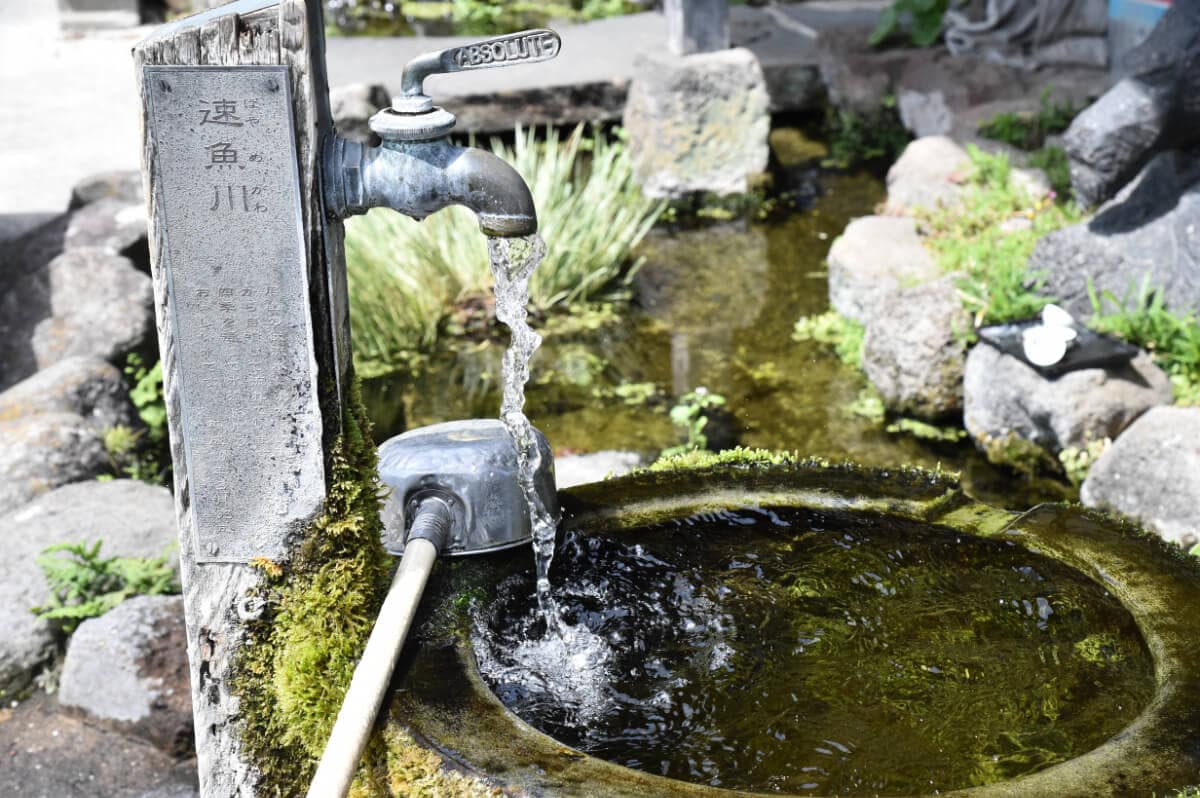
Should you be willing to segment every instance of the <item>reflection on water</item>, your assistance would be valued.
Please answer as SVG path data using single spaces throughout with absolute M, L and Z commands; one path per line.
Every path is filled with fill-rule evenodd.
M 528 572 L 501 585 L 496 601 L 478 609 L 474 642 L 483 674 L 501 700 L 529 723 L 575 748 L 630 767 L 711 786 L 802 794 L 915 794 L 992 783 L 1034 772 L 1092 749 L 1132 721 L 1153 693 L 1153 664 L 1130 615 L 1098 584 L 1056 562 L 1011 544 L 880 517 L 838 516 L 791 510 L 748 509 L 700 515 L 607 538 L 569 533 L 555 562 L 554 593 L 566 620 L 608 640 L 609 658 L 576 667 L 558 652 L 530 647 L 540 632 Z
M 1023 508 L 1042 500 L 1063 498 L 1061 492 L 1028 485 L 990 467 L 969 443 L 933 444 L 890 433 L 846 410 L 866 385 L 865 378 L 816 343 L 796 343 L 790 338 L 795 319 L 828 309 L 824 259 L 831 243 L 852 217 L 868 214 L 885 195 L 881 182 L 871 175 L 814 173 L 801 207 L 784 221 L 756 222 L 741 220 L 694 230 L 655 229 L 639 249 L 645 261 L 633 282 L 635 304 L 624 316 L 592 330 L 563 334 L 550 333 L 534 361 L 526 413 L 557 450 L 626 449 L 652 454 L 679 442 L 666 413 L 676 398 L 701 385 L 727 397 L 733 424 L 728 437 L 746 446 L 780 449 L 879 466 L 909 464 L 963 471 L 967 491 L 990 502 Z M 501 338 L 438 353 L 420 375 L 372 380 L 364 390 L 382 439 L 399 432 L 403 418 L 410 427 L 467 417 L 493 417 L 499 401 Z M 620 387 L 651 384 L 654 393 L 644 403 L 629 402 Z

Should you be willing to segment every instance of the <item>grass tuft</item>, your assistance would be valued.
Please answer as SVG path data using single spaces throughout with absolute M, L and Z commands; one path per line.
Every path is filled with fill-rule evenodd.
M 1151 288 L 1148 279 L 1143 279 L 1141 286 L 1119 298 L 1107 290 L 1098 294 L 1089 280 L 1088 290 L 1094 314 L 1089 323 L 1093 329 L 1112 334 L 1147 350 L 1158 365 L 1166 371 L 1172 382 L 1176 404 L 1195 406 L 1200 405 L 1200 321 L 1195 314 L 1177 315 L 1166 309 L 1160 292 Z
M 1079 111 L 1069 99 L 1062 102 L 1053 102 L 1050 95 L 1051 89 L 1048 85 L 1040 95 L 1039 109 L 1035 112 L 1010 112 L 1000 113 L 978 126 L 978 133 L 987 138 L 1005 143 L 1022 150 L 1035 151 L 1045 146 L 1046 137 L 1066 131 Z
M 967 194 L 960 206 L 928 212 L 920 218 L 927 234 L 927 241 L 944 271 L 962 275 L 957 286 L 966 308 L 973 316 L 975 326 L 1017 320 L 1033 316 L 1054 299 L 1042 293 L 1046 277 L 1027 271 L 1027 262 L 1038 240 L 1050 232 L 1078 222 L 1082 215 L 1073 205 L 1056 203 L 1052 198 L 1032 199 L 1011 180 L 1011 167 L 1005 154 L 990 155 L 973 146 L 967 146 L 973 169 Z
M 513 165 L 530 186 L 539 213 L 540 233 L 547 243 L 547 255 L 531 279 L 531 306 L 537 311 L 623 297 L 637 264 L 630 265 L 631 251 L 655 223 L 664 204 L 641 196 L 624 143 L 598 134 L 587 136 L 582 125 L 564 138 L 551 129 L 540 142 L 532 129 L 518 130 L 514 150 L 494 140 L 490 149 Z M 431 348 L 448 316 L 458 307 L 490 304 L 492 281 L 485 238 L 479 231 L 475 216 L 464 207 L 450 207 L 419 223 L 390 210 L 380 209 L 347 221 L 346 250 L 356 364 L 361 375 L 369 376 L 395 370 L 409 361 L 414 353 Z

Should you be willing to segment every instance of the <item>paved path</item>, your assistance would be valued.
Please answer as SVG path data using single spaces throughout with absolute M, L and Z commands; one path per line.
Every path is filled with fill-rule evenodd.
M 140 117 L 130 50 L 150 29 L 143 28 L 66 39 L 59 33 L 56 0 L 18 0 L 18 10 L 5 9 L 5 22 L 0 28 L 0 97 L 4 98 L 4 113 L 0 114 L 0 236 L 65 209 L 72 186 L 82 177 L 102 170 L 139 168 Z M 654 12 L 559 28 L 564 42 L 563 54 L 552 63 L 430 78 L 427 89 L 452 108 L 454 96 L 628 80 L 637 54 L 661 50 L 666 39 L 664 18 Z M 805 4 L 761 9 L 737 6 L 733 10 L 735 40 L 754 49 L 764 64 L 815 60 L 816 30 L 868 24 L 889 0 L 814 0 Z M 417 54 L 468 40 L 455 38 L 331 38 L 327 44 L 331 86 L 368 81 L 398 88 L 403 64 Z

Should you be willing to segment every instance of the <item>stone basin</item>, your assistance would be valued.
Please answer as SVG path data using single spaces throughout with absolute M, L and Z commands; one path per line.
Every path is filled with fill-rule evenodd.
M 1120 521 L 1068 505 L 1041 505 L 1023 514 L 999 510 L 967 498 L 952 478 L 916 469 L 880 470 L 764 457 L 755 462 L 720 462 L 646 472 L 562 491 L 563 521 L 560 530 L 609 536 L 702 512 L 752 506 L 883 516 L 1012 544 L 1060 563 L 1106 590 L 1132 617 L 1153 663 L 1152 697 L 1126 726 L 1086 753 L 1013 780 L 940 792 L 969 797 L 1167 795 L 1200 779 L 1200 567 L 1182 551 Z M 471 602 L 489 602 L 504 579 L 532 567 L 530 553 L 522 551 L 442 563 L 426 594 L 415 645 L 407 647 L 391 694 L 389 720 L 441 755 L 449 768 L 474 774 L 497 786 L 540 796 L 723 796 L 752 794 L 670 779 L 603 761 L 563 745 L 519 719 L 491 692 L 479 670 L 470 638 Z

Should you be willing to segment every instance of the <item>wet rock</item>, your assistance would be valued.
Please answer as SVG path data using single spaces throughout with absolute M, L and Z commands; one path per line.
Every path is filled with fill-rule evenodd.
M 899 288 L 923 283 L 939 278 L 941 273 L 930 252 L 924 247 L 918 234 L 915 220 L 905 217 L 870 216 L 853 220 L 831 247 L 827 256 L 830 304 L 842 315 L 865 324 L 875 315 L 889 312 L 889 299 Z
M 600 481 L 604 479 L 623 475 L 642 465 L 642 457 L 636 452 L 605 450 L 591 453 L 564 455 L 555 458 L 555 471 L 557 487 L 561 490 L 578 485 Z
M 92 720 L 118 731 L 145 739 L 176 757 L 192 751 L 192 718 L 187 647 L 182 597 L 176 596 L 140 596 L 129 599 L 101 617 L 83 621 L 72 635 L 63 665 L 58 694 L 60 703 L 83 710 Z
M 137 429 L 141 422 L 128 396 L 128 389 L 119 370 L 105 361 L 90 357 L 69 357 L 24 380 L 0 394 L 0 423 L 47 413 L 68 413 L 78 415 L 91 423 L 100 432 L 119 425 Z
M 1151 409 L 1131 425 L 1093 465 L 1081 489 L 1081 501 L 1088 506 L 1117 511 L 1140 521 L 1168 540 L 1190 547 L 1200 541 L 1200 408 L 1159 407 Z
M 1171 6 L 1147 38 L 1126 55 L 1127 76 L 1076 117 L 1063 139 L 1070 160 L 1072 184 L 1078 198 L 1087 205 L 1096 204 L 1113 196 L 1158 150 L 1200 144 L 1200 108 L 1194 100 L 1200 92 L 1200 4 L 1178 2 Z
M 93 248 L 67 250 L 42 268 L 30 269 L 11 283 L 0 285 L 0 391 L 50 365 L 71 356 L 92 356 L 120 364 L 130 352 L 152 350 L 155 330 L 151 278 L 135 269 L 129 259 Z
M 0 785 L 0 795 L 24 798 L 197 798 L 195 761 L 178 761 L 145 741 L 100 728 L 62 708 L 49 696 L 39 693 L 13 708 L 0 709 Z
M 64 244 L 65 249 L 94 248 L 110 254 L 119 255 L 146 250 L 148 255 L 148 217 L 145 203 L 140 201 L 130 202 L 114 197 L 103 197 L 77 210 L 71 215 L 66 232 Z
M 964 423 L 974 440 L 986 449 L 995 442 L 1015 438 L 1035 445 L 1052 453 L 1069 447 L 1083 448 L 1090 442 L 1117 436 L 1140 415 L 1155 406 L 1169 404 L 1172 399 L 1172 389 L 1166 374 L 1153 363 L 1148 355 L 1141 353 L 1127 364 L 1107 369 L 1082 369 L 1066 373 L 1054 379 L 1043 376 L 1028 365 L 985 344 L 974 346 L 968 355 L 964 373 Z
M 38 414 L 0 423 L 0 439 L 5 443 L 0 450 L 0 513 L 8 512 L 44 493 L 65 484 L 91 479 L 104 472 L 111 466 L 100 433 L 92 424 L 76 414 L 59 412 Z
M 143 184 L 141 172 L 132 170 L 116 170 L 118 171 L 103 172 L 88 176 L 76 184 L 72 191 L 69 208 L 73 210 L 105 198 L 113 198 L 127 204 L 145 204 Z
M 962 386 L 965 357 L 965 337 L 971 326 L 971 320 L 956 291 L 953 276 L 930 283 L 900 290 L 887 300 L 883 308 L 867 320 L 863 356 L 863 369 L 882 397 L 888 409 L 902 414 L 934 419 L 962 410 Z
M 1059 304 L 1078 317 L 1087 317 L 1093 312 L 1088 293 L 1089 279 L 1097 292 L 1108 291 L 1117 296 L 1135 298 L 1144 278 L 1150 287 L 1161 292 L 1165 306 L 1179 313 L 1200 312 L 1200 248 L 1197 244 L 1200 227 L 1200 159 L 1189 153 L 1170 151 L 1155 156 L 1138 177 L 1088 221 L 1053 232 L 1038 241 L 1027 267 L 1046 276 L 1045 292 L 1059 300 Z
M 919 209 L 935 209 L 939 207 L 953 207 L 961 201 L 964 183 L 970 171 L 970 162 L 966 151 L 955 142 L 943 136 L 929 136 L 912 141 L 889 171 L 887 177 L 888 198 L 887 206 L 890 213 L 909 213 Z
M 349 140 L 366 143 L 375 141 L 377 137 L 370 129 L 368 121 L 380 109 L 391 106 L 391 98 L 385 86 L 378 84 L 357 83 L 331 89 L 329 95 L 331 110 L 335 126 L 339 135 Z
M 57 639 L 49 624 L 36 618 L 29 609 L 46 603 L 50 598 L 44 577 L 35 559 L 45 548 L 53 544 L 103 541 L 102 556 L 158 557 L 174 549 L 177 534 L 173 500 L 168 490 L 133 480 L 116 480 L 108 482 L 88 481 L 62 487 L 0 517 L 0 539 L 6 551 L 0 562 L 0 627 L 5 631 L 0 637 L 0 698 L 13 695 L 29 683 L 35 671 L 51 656 Z
M 749 178 L 765 169 L 768 161 L 769 99 L 762 71 L 753 54 L 741 48 L 682 57 L 664 53 L 639 58 L 629 90 L 624 122 L 629 138 L 630 154 L 644 191 L 650 196 L 678 198 L 694 192 L 710 192 L 723 195 L 747 192 Z

